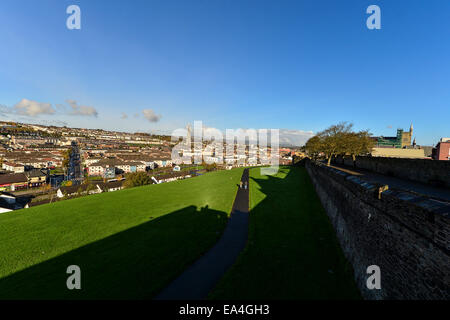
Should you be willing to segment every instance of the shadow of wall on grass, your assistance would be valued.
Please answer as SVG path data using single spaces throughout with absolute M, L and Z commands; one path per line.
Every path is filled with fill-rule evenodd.
M 209 298 L 218 299 L 359 299 L 359 293 L 353 279 L 351 266 L 347 262 L 339 245 L 333 228 L 315 192 L 306 170 L 300 166 L 280 167 L 279 172 L 286 176 L 264 176 L 260 178 L 250 177 L 250 183 L 266 196 L 250 210 L 250 228 L 247 246 L 234 265 L 211 294 Z M 257 195 L 253 191 L 249 197 Z
M 203 253 L 213 246 L 223 231 L 227 221 L 227 213 L 205 207 L 198 210 L 196 206 L 189 206 L 94 242 L 0 279 L 0 299 L 150 299 Z M 78 265 L 81 270 L 81 290 L 69 290 L 65 284 L 69 276 L 66 272 L 69 265 Z

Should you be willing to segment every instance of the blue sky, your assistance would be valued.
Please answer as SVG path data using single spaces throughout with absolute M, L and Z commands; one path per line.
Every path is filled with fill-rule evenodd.
M 415 1 L 344 0 L 340 1 L 192 0 L 175 1 L 165 0 L 102 1 L 98 0 L 1 0 L 0 6 L 0 102 L 3 118 L 33 122 L 66 123 L 71 126 L 131 131 L 172 130 L 201 119 L 204 125 L 221 129 L 232 128 L 280 128 L 315 132 L 340 121 L 352 121 L 357 129 L 370 129 L 374 135 L 394 136 L 397 127 L 407 129 L 413 121 L 417 144 L 430 145 L 450 134 L 450 1 L 443 0 Z M 19 115 L 10 112 L 22 99 L 49 104 L 56 112 L 49 114 Z M 71 3 L 81 7 L 81 30 L 67 30 L 66 25 L 66 9 Z M 381 9 L 381 30 L 369 30 L 366 26 L 366 7 L 376 3 Z M 154 114 L 153 122 L 147 120 L 141 111 L 150 109 Z M 75 110 L 70 106 L 75 101 Z

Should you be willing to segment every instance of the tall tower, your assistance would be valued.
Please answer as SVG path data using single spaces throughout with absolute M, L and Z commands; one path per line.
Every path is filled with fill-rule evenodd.
M 408 147 L 412 145 L 413 130 L 413 126 L 412 123 L 411 123 L 409 132 L 402 132 L 401 136 L 401 147 L 403 148 Z
M 189 147 L 191 146 L 191 141 L 192 143 L 191 136 L 191 125 L 189 124 L 188 123 L 186 127 L 187 131 L 186 142 Z

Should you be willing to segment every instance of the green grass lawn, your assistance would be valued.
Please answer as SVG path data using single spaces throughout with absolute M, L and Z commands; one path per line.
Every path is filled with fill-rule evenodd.
M 157 185 L 152 185 L 84 197 L 7 213 L 0 214 L 0 299 L 120 299 L 124 298 L 147 299 L 152 297 L 215 243 L 225 227 L 243 169 L 219 171 L 194 178 Z M 66 270 L 69 265 L 78 265 L 81 269 L 81 290 L 67 290 L 66 285 Z
M 282 167 L 276 176 L 261 176 L 259 168 L 250 169 L 250 225 L 248 244 L 236 263 L 225 275 L 210 295 L 212 299 L 356 299 L 361 298 L 352 277 L 352 270 L 342 253 L 331 224 L 316 194 L 305 169 L 297 167 Z

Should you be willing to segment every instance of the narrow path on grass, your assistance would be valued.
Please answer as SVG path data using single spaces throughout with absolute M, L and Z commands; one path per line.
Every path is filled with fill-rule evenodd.
M 208 294 L 228 269 L 236 260 L 239 254 L 245 247 L 248 236 L 249 189 L 249 170 L 245 169 L 241 178 L 243 183 L 247 183 L 247 189 L 238 189 L 229 220 L 222 236 L 213 248 L 200 258 L 164 289 L 154 298 L 157 300 L 196 300 L 205 299 Z

